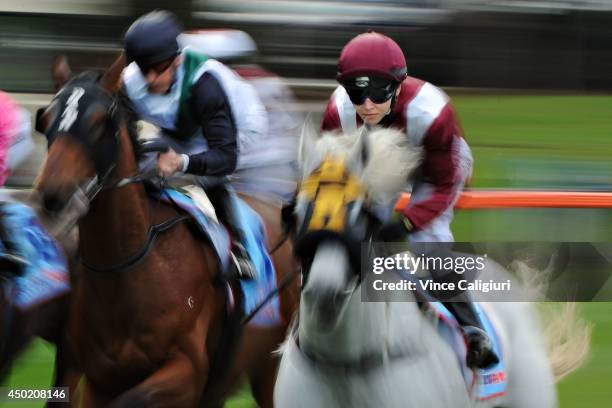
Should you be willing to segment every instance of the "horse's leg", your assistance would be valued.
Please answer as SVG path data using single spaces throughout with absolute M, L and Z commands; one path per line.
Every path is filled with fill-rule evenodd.
M 291 240 L 287 239 L 271 256 L 277 275 L 277 282 L 280 283 L 288 279 L 288 283 L 279 293 L 281 321 L 277 325 L 264 328 L 255 328 L 249 325 L 245 330 L 242 343 L 235 361 L 236 369 L 232 371 L 236 377 L 230 379 L 230 384 L 234 384 L 238 378 L 238 367 L 242 367 L 248 375 L 253 395 L 260 407 L 273 407 L 273 391 L 278 367 L 279 357 L 274 354 L 284 340 L 288 326 L 297 308 L 299 300 L 299 281 L 295 276 L 297 265 L 293 257 Z M 241 196 L 262 218 L 265 222 L 265 227 L 268 240 L 268 249 L 277 246 L 283 237 L 280 209 L 248 196 Z
M 63 330 L 56 343 L 56 352 L 54 376 L 53 387 L 68 387 L 71 403 L 74 403 L 73 395 L 74 396 L 80 381 L 83 375 L 82 371 L 77 368 L 77 365 L 67 339 Z M 48 402 L 45 406 L 49 408 L 54 407 L 62 407 L 66 405 L 64 403 Z
M 280 282 L 288 278 L 293 280 L 279 293 L 281 321 L 278 325 L 264 328 L 247 327 L 244 338 L 250 340 L 251 353 L 248 345 L 244 348 L 245 358 L 251 355 L 251 366 L 247 370 L 253 395 L 260 407 L 273 407 L 273 393 L 280 357 L 275 353 L 285 339 L 289 324 L 297 308 L 299 297 L 298 279 L 293 275 L 296 269 L 290 243 L 286 243 L 273 254 L 272 259 L 278 275 L 277 281 Z
M 255 361 L 257 370 L 253 370 L 249 373 L 249 377 L 253 396 L 261 408 L 273 407 L 273 392 L 278 370 L 278 365 L 280 358 L 276 353 L 285 336 L 287 328 L 284 326 L 261 330 L 260 334 L 262 345 L 265 350 L 271 350 L 269 353 L 263 354 Z M 254 342 L 259 342 L 256 338 Z
M 273 407 L 272 398 L 278 363 L 278 358 L 274 353 L 285 338 L 286 326 L 277 326 L 261 328 L 248 326 L 245 330 L 233 361 L 232 367 L 226 380 L 226 395 L 233 391 L 243 373 L 247 373 L 253 396 L 261 408 Z
M 181 353 L 170 359 L 158 370 L 136 386 L 120 395 L 111 401 L 98 395 L 95 405 L 102 407 L 125 408 L 138 408 L 175 407 L 180 408 L 195 407 L 200 397 L 206 378 L 199 377 L 198 372 L 203 372 L 200 361 L 195 361 L 186 355 Z M 204 355 L 204 364 L 208 365 L 207 357 Z
M 33 329 L 34 333 L 43 339 L 56 346 L 55 370 L 54 375 L 54 386 L 62 386 L 61 379 L 68 368 L 67 350 L 68 350 L 65 339 L 65 333 L 68 316 L 68 308 L 69 300 L 68 296 L 63 296 L 48 303 L 37 311 Z
M 148 377 L 132 388 L 110 400 L 98 396 L 98 401 L 93 406 L 120 408 L 193 407 L 198 405 L 208 378 L 211 362 L 211 350 L 218 345 L 209 344 L 212 340 L 218 338 L 218 333 L 212 327 L 219 327 L 221 322 L 214 317 L 220 316 L 223 305 L 221 294 L 216 298 L 218 307 L 212 306 L 202 310 L 202 316 L 194 322 L 194 328 L 178 340 L 165 362 L 154 372 Z
M 2 311 L 3 315 L 2 322 L 2 338 L 0 342 L 0 381 L 3 381 L 10 372 L 14 361 L 27 347 L 30 343 L 33 337 L 32 326 L 32 321 L 33 317 L 30 311 L 23 311 L 10 304 L 6 304 Z

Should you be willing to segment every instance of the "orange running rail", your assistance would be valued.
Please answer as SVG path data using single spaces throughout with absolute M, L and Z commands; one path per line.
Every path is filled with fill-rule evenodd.
M 529 208 L 612 208 L 612 192 L 608 193 L 600 192 L 567 192 L 545 191 L 519 191 L 472 190 L 463 192 L 455 205 L 455 208 L 466 209 L 520 208 L 518 207 Z M 407 206 L 410 200 L 410 193 L 404 193 L 396 203 L 395 210 L 399 211 Z

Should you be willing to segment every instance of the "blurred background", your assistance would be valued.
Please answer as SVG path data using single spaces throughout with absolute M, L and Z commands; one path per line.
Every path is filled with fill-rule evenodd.
M 328 99 L 335 86 L 336 61 L 344 44 L 354 36 L 370 28 L 393 37 L 405 52 L 410 74 L 444 88 L 452 98 L 476 160 L 471 188 L 486 188 L 585 191 L 612 191 L 612 0 L 521 1 L 517 0 L 402 0 L 392 1 L 172 0 L 0 0 L 0 88 L 10 93 L 32 113 L 49 102 L 53 88 L 49 69 L 55 55 L 66 54 L 75 72 L 105 69 L 120 51 L 122 33 L 136 17 L 157 7 L 175 11 L 187 29 L 229 28 L 243 30 L 253 38 L 260 52 L 248 58 L 280 76 L 296 97 L 297 104 L 291 108 L 302 114 L 311 113 L 317 123 Z M 528 209 L 459 211 L 453 226 L 457 241 L 590 241 L 612 246 L 612 211 L 608 209 Z M 561 407 L 607 407 L 612 396 L 612 303 L 596 302 L 580 305 L 586 319 L 594 323 L 593 352 L 588 364 L 560 384 Z M 11 385 L 47 386 L 50 379 L 52 355 L 48 345 L 38 341 L 19 363 L 10 381 Z M 36 148 L 28 162 L 14 172 L 9 182 L 10 186 L 30 186 L 44 157 L 46 142 L 42 136 L 35 133 Z M 246 388 L 228 404 L 231 408 L 253 406 Z M 612 281 L 601 290 L 612 294 Z
M 110 61 L 119 49 L 121 35 L 131 21 L 144 12 L 157 8 L 167 8 L 178 14 L 186 28 L 237 28 L 247 31 L 260 47 L 260 62 L 284 78 L 334 79 L 336 59 L 343 45 L 356 34 L 370 28 L 386 33 L 395 39 L 407 53 L 410 73 L 442 86 L 593 91 L 612 89 L 612 77 L 608 74 L 612 68 L 612 2 L 605 0 L 526 1 L 498 0 L 396 0 L 392 1 L 300 0 L 176 0 L 171 2 L 156 0 L 3 0 L 0 4 L 0 30 L 2 74 L 0 88 L 12 91 L 43 92 L 52 90 L 47 68 L 54 54 L 65 53 L 78 70 L 102 67 Z

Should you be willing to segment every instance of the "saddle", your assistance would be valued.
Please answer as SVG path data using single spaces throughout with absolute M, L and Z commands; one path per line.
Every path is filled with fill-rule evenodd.
M 39 223 L 33 210 L 24 204 L 16 202 L 5 202 L 0 205 L 0 220 L 4 234 L 0 248 L 0 273 L 15 283 L 15 290 L 11 303 L 19 309 L 26 310 L 65 294 L 69 292 L 70 288 L 68 269 L 66 259 L 60 246 Z
M 420 309 L 425 313 L 432 313 L 437 319 L 437 326 L 438 332 L 454 351 L 457 357 L 457 362 L 463 375 L 468 392 L 473 395 L 476 400 L 483 401 L 501 397 L 506 394 L 507 384 L 505 362 L 500 325 L 495 324 L 494 312 L 483 304 L 476 302 L 474 304 L 485 329 L 493 344 L 493 348 L 500 360 L 497 364 L 485 369 L 470 370 L 465 364 L 467 351 L 465 339 L 459 324 L 449 310 L 440 302 L 431 302 L 423 301 Z
M 0 275 L 8 279 L 12 279 L 13 277 L 20 276 L 23 272 L 23 270 L 28 263 L 27 260 L 20 256 L 11 236 L 7 230 L 5 223 L 5 218 L 7 215 L 5 212 L 4 207 L 6 203 L 0 203 Z
M 242 229 L 245 234 L 246 248 L 255 266 L 257 273 L 256 278 L 251 280 L 239 280 L 243 295 L 244 311 L 246 315 L 253 311 L 277 286 L 277 279 L 276 272 L 267 250 L 267 239 L 263 222 L 259 215 L 247 204 L 237 196 L 235 202 Z M 225 227 L 208 213 L 213 210 L 209 199 L 205 196 L 205 192 L 199 187 L 193 185 L 193 188 L 183 189 L 165 189 L 160 196 L 162 201 L 178 207 L 181 211 L 189 215 L 193 221 L 199 234 L 208 241 L 217 254 L 221 267 L 224 268 L 228 266 L 230 261 L 230 236 Z M 270 301 L 255 314 L 250 324 L 263 327 L 276 325 L 281 321 L 279 301 L 277 297 Z

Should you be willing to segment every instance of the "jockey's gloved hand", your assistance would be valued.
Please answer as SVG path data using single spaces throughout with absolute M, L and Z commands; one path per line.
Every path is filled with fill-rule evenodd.
M 413 231 L 414 227 L 410 220 L 406 217 L 402 215 L 396 220 L 386 223 L 381 226 L 377 232 L 376 237 L 376 241 L 389 242 L 399 242 L 404 241 L 409 233 Z

